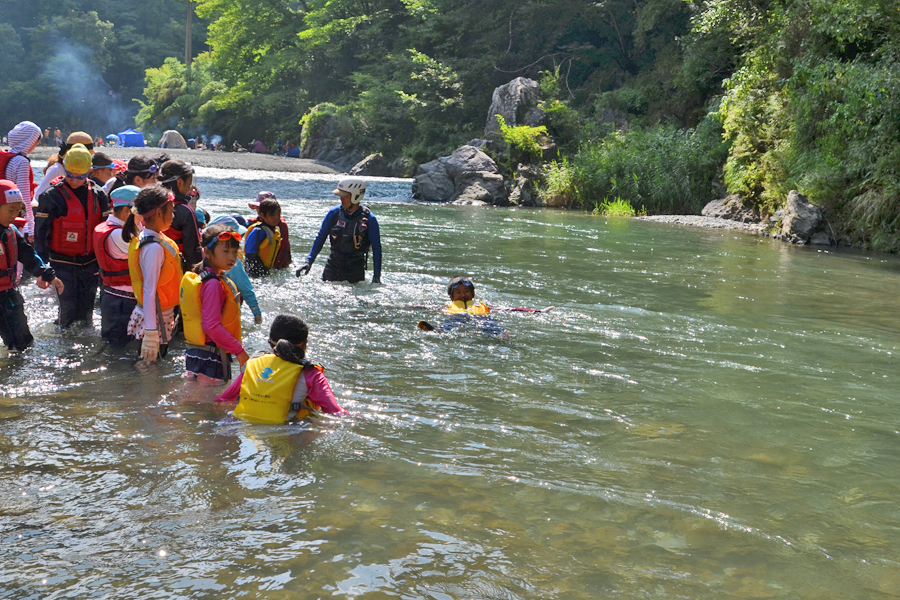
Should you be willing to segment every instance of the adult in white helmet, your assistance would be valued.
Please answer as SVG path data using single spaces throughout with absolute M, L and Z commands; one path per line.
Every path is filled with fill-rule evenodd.
M 364 281 L 369 248 L 373 255 L 373 283 L 381 283 L 381 271 L 382 253 L 379 228 L 376 218 L 367 207 L 360 204 L 367 188 L 363 180 L 355 178 L 341 179 L 333 193 L 339 196 L 342 204 L 332 209 L 327 213 L 311 250 L 305 261 L 296 272 L 297 276 L 308 273 L 312 264 L 324 245 L 326 238 L 330 240 L 331 252 L 324 268 L 322 277 L 323 281 L 346 281 L 353 283 Z

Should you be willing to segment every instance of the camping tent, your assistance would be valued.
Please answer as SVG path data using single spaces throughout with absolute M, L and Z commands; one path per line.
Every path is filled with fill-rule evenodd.
M 117 145 L 127 147 L 142 147 L 146 146 L 143 134 L 137 132 L 130 128 L 125 131 L 119 133 Z
M 300 157 L 300 148 L 296 146 L 287 151 L 288 152 L 284 155 L 287 157 L 291 157 L 298 158 Z
M 158 145 L 160 148 L 173 149 L 187 149 L 187 145 L 182 135 L 178 132 L 174 130 L 168 130 L 163 133 Z

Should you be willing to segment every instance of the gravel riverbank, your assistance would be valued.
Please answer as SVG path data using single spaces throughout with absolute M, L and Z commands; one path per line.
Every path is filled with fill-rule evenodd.
M 760 235 L 765 233 L 766 223 L 745 223 L 728 219 L 709 217 L 694 215 L 660 215 L 656 216 L 650 216 L 636 217 L 642 220 L 716 229 L 726 229 L 737 230 Z
M 328 163 L 307 159 L 288 158 L 279 156 L 249 153 L 219 152 L 192 150 L 161 149 L 153 147 L 136 148 L 104 147 L 99 150 L 115 159 L 128 160 L 133 156 L 142 154 L 153 156 L 166 151 L 172 158 L 185 161 L 197 166 L 226 169 L 240 169 L 298 173 L 335 174 L 341 172 Z M 33 159 L 44 160 L 57 152 L 57 148 L 39 147 L 28 156 Z

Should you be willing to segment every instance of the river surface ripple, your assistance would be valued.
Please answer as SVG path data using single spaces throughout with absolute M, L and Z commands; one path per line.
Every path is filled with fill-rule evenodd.
M 266 321 L 260 328 L 244 317 L 246 347 L 263 350 L 271 319 L 280 311 L 300 314 L 311 324 L 310 356 L 321 364 L 349 415 L 317 426 L 264 427 L 235 422 L 212 398 L 216 390 L 183 382 L 179 346 L 158 366 L 138 372 L 130 355 L 104 348 L 96 327 L 59 333 L 54 300 L 30 285 L 26 292 L 35 348 L 0 360 L 0 598 L 404 598 L 451 599 L 600 598 L 895 598 L 900 585 L 898 425 L 896 383 L 898 260 L 889 256 L 796 247 L 742 234 L 600 218 L 574 212 L 433 206 L 409 201 L 409 181 L 373 180 L 368 198 L 383 230 L 385 286 L 321 283 L 322 256 L 304 279 L 284 272 L 256 285 Z M 203 205 L 212 212 L 249 212 L 245 203 L 263 188 L 277 193 L 290 226 L 295 265 L 302 261 L 332 200 L 333 178 L 197 169 Z M 466 327 L 447 335 L 419 332 L 418 319 L 441 320 L 440 312 L 406 305 L 441 306 L 447 279 L 459 272 L 474 276 L 478 297 L 493 305 L 558 308 L 549 314 L 500 313 L 498 319 L 511 336 L 503 340 Z

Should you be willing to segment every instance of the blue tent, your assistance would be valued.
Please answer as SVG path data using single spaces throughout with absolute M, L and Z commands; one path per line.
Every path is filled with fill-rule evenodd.
M 300 158 L 300 151 L 299 147 L 295 147 L 286 153 L 287 158 L 288 157 Z
M 144 147 L 146 144 L 142 133 L 137 132 L 130 128 L 125 131 L 118 134 L 118 140 L 117 145 L 127 147 Z

